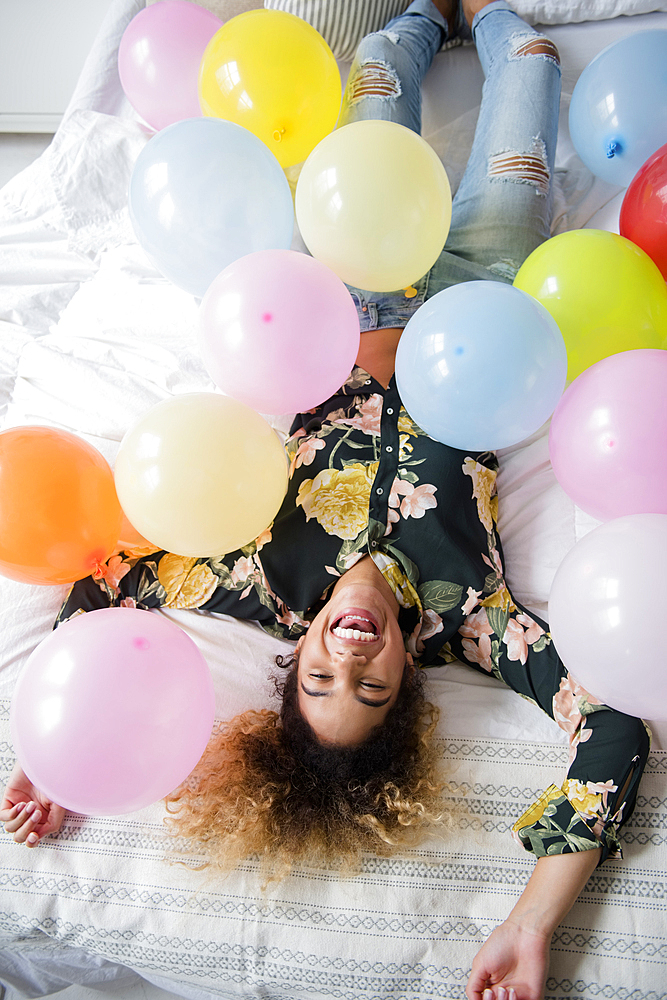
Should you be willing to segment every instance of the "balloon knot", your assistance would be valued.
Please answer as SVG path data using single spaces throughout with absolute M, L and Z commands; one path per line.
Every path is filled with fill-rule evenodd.
M 406 298 L 410 299 L 414 298 L 417 294 L 417 289 L 412 286 L 405 289 L 404 294 Z
M 273 132 L 273 139 L 278 142 L 281 142 L 282 137 L 285 133 L 285 127 L 277 129 Z
M 612 140 L 607 144 L 606 154 L 607 158 L 611 159 L 617 154 L 621 153 L 623 148 L 620 142 L 616 140 Z

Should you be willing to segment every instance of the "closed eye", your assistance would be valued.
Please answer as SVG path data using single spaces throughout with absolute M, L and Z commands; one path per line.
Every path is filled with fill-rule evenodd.
M 365 698 L 360 695 L 355 695 L 356 700 L 361 703 L 370 707 L 384 707 L 392 698 L 391 692 L 387 697 L 381 700 L 373 700 Z M 305 687 L 302 681 L 301 686 L 302 691 L 307 695 L 311 697 L 331 697 L 331 692 L 327 690 L 310 690 Z

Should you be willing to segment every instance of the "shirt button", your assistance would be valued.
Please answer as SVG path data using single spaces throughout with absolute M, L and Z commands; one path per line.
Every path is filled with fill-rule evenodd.
M 388 415 L 393 415 L 394 411 L 393 408 L 387 408 L 387 410 L 386 411 Z
M 381 487 L 376 489 L 376 494 L 379 495 L 383 495 L 383 487 L 382 489 Z
M 386 446 L 386 452 L 390 453 L 393 452 L 393 447 L 391 446 Z

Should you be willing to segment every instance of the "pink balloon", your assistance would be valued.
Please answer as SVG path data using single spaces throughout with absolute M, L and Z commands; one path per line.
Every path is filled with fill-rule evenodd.
M 177 626 L 156 614 L 131 608 L 109 608 L 80 615 L 59 627 L 34 650 L 21 673 L 13 697 L 10 716 L 11 733 L 18 760 L 31 781 L 51 799 L 71 811 L 91 815 L 113 815 L 135 811 L 159 800 L 179 785 L 195 767 L 207 744 L 214 720 L 214 693 L 210 671 L 196 644 Z
M 222 21 L 209 11 L 188 0 L 162 0 L 140 11 L 132 20 L 123 34 L 118 51 L 118 70 L 123 89 L 130 102 L 146 123 L 158 131 L 170 124 L 189 118 L 201 116 L 198 94 L 198 78 L 200 63 L 208 43 L 222 25 Z
M 590 531 L 569 551 L 556 572 L 549 599 L 549 619 L 552 638 L 563 663 L 584 688 L 606 705 L 628 714 L 655 720 L 667 720 L 667 666 L 662 642 L 642 627 L 647 620 L 647 608 L 661 609 L 667 601 L 667 580 L 665 573 L 667 554 L 667 514 L 637 514 L 612 520 Z
M 667 513 L 667 351 L 655 349 L 639 349 L 609 356 L 586 370 L 568 387 L 558 404 L 552 418 L 549 440 L 551 462 L 557 479 L 570 498 L 585 511 L 601 521 L 635 513 Z
M 345 285 L 330 269 L 309 255 L 289 250 L 265 250 L 248 255 L 233 262 L 214 279 L 201 303 L 199 329 L 203 357 L 211 377 L 223 391 L 262 413 L 279 414 L 305 411 L 324 401 L 342 385 L 349 375 L 357 357 L 360 341 L 360 329 L 355 305 Z

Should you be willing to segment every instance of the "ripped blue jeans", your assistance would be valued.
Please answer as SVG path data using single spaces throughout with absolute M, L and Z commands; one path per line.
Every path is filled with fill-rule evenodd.
M 451 229 L 444 249 L 430 271 L 407 292 L 379 293 L 350 288 L 359 312 L 362 330 L 402 327 L 425 300 L 445 288 L 466 280 L 490 279 L 510 282 L 527 256 L 550 235 L 551 189 L 558 125 L 560 94 L 560 64 L 556 45 L 524 22 L 504 0 L 495 0 L 476 15 L 471 29 L 485 77 L 480 112 L 467 168 L 453 200 Z M 415 0 L 404 13 L 387 24 L 383 30 L 363 38 L 351 68 L 343 102 L 340 125 L 371 118 L 395 121 L 419 133 L 421 129 L 421 82 L 447 34 L 447 24 L 430 0 Z

